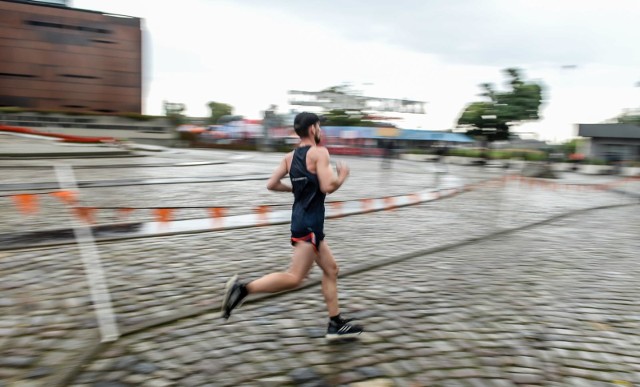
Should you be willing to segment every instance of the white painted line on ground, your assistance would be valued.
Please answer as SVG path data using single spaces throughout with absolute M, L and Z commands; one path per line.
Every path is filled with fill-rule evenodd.
M 72 224 L 77 243 L 80 251 L 98 323 L 102 342 L 108 342 L 117 340 L 119 336 L 116 320 L 111 303 L 111 299 L 105 279 L 105 275 L 100 262 L 100 258 L 90 226 L 82 222 L 71 212 Z M 77 185 L 73 171 L 69 165 L 55 165 L 55 172 L 61 189 L 66 190 L 78 191 Z M 71 211 L 75 210 L 75 205 L 71 207 Z

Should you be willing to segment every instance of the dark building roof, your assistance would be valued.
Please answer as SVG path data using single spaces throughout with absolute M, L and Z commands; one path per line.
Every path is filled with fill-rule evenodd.
M 629 124 L 623 124 L 613 123 L 611 124 L 578 124 L 578 135 L 584 137 L 616 138 L 640 139 L 640 126 Z

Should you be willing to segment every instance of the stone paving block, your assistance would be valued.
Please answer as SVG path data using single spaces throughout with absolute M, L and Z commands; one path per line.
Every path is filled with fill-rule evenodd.
M 12 386 L 21 387 L 37 387 L 41 386 L 41 382 L 37 381 L 29 380 L 21 380 L 12 383 Z
M 512 382 L 512 381 L 504 379 L 488 379 L 487 382 L 486 386 L 505 387 L 514 387 L 517 385 Z
M 572 378 L 567 378 L 563 380 L 564 385 L 574 387 L 601 387 L 610 386 L 610 384 L 601 382 L 595 381 L 591 379 L 587 379 L 576 377 L 570 377 Z
M 283 376 L 274 376 L 272 377 L 267 377 L 258 379 L 255 381 L 256 385 L 263 387 L 278 387 L 288 385 L 294 383 L 289 377 Z
M 8 356 L 0 359 L 0 367 L 14 368 L 27 368 L 34 364 L 37 360 L 37 357 L 31 356 Z
M 379 378 L 375 379 L 371 379 L 359 382 L 355 382 L 350 384 L 349 386 L 352 387 L 394 387 L 394 386 L 393 382 L 389 379 L 382 378 Z
M 155 379 L 150 379 L 146 381 L 142 384 L 142 386 L 147 387 L 167 387 L 172 385 L 174 384 L 170 381 L 158 378 L 153 378 Z
M 10 380 L 15 378 L 19 378 L 23 375 L 25 374 L 24 370 L 15 368 L 0 368 L 0 380 Z

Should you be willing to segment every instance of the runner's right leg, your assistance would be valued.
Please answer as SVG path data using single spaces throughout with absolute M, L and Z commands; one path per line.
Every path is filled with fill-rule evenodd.
M 355 337 L 361 334 L 364 330 L 362 326 L 351 324 L 349 319 L 345 319 L 340 316 L 339 304 L 337 290 L 337 284 L 338 268 L 334 257 L 325 238 L 320 245 L 318 257 L 316 259 L 316 263 L 323 269 L 322 290 L 329 314 L 329 322 L 327 330 L 326 338 L 330 340 Z

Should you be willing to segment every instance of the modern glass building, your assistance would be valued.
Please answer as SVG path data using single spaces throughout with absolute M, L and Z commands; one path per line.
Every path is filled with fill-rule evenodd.
M 0 0 L 0 106 L 13 106 L 31 109 L 106 113 L 141 112 L 142 102 L 142 42 L 141 19 L 67 7 L 67 0 L 45 1 Z

